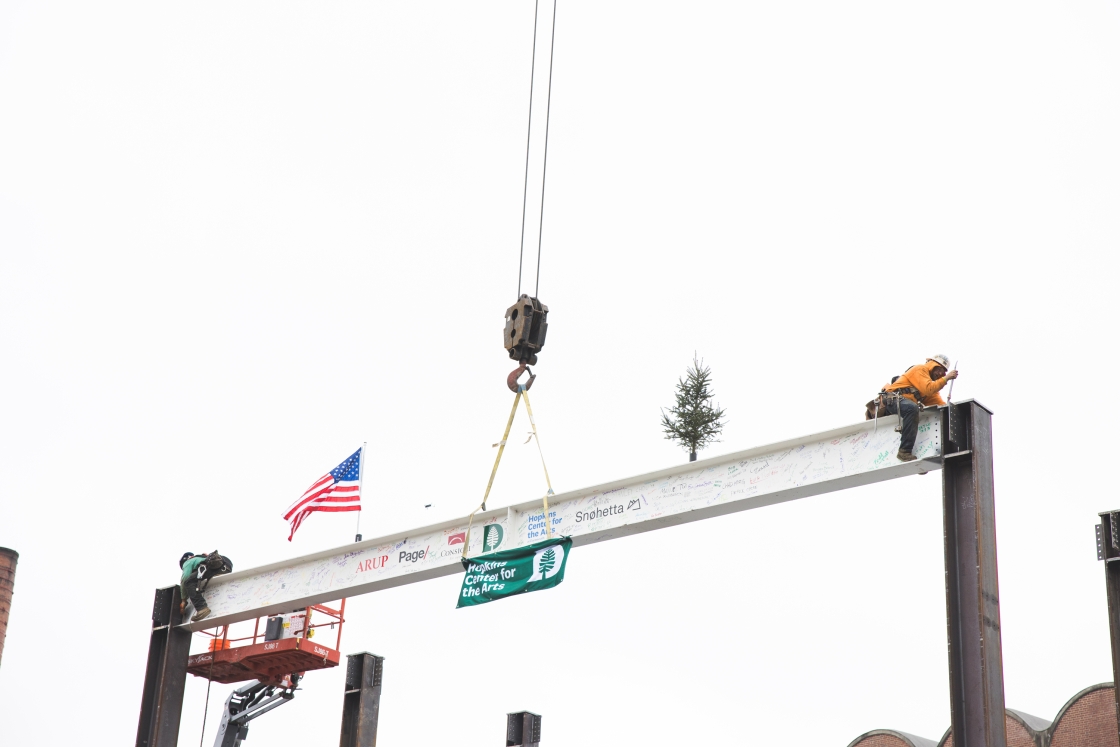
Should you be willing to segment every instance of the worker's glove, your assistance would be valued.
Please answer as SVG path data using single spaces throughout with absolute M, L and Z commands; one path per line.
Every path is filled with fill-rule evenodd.
M 223 566 L 224 562 L 222 557 L 216 550 L 207 555 L 205 565 L 212 570 L 218 570 Z

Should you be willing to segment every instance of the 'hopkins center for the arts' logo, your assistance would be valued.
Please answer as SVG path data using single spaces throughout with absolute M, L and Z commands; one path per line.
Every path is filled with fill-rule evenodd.
M 559 544 L 540 549 L 535 553 L 533 561 L 533 573 L 528 582 L 545 580 L 559 573 L 563 564 L 564 554 L 564 546 Z
M 484 552 L 490 552 L 496 550 L 501 544 L 504 538 L 504 530 L 502 526 L 498 524 L 490 524 L 485 527 L 483 535 Z

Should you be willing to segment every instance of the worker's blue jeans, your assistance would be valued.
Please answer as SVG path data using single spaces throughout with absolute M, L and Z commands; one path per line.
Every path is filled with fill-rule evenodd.
M 889 397 L 886 404 L 886 413 L 893 415 L 897 415 L 901 409 L 902 427 L 902 433 L 900 451 L 912 452 L 916 441 L 919 416 L 919 406 L 910 399 L 899 397 L 896 405 L 893 397 Z

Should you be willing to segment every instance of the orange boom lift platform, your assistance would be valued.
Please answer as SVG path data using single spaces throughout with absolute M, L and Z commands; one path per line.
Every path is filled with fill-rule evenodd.
M 229 624 L 217 629 L 214 633 L 203 631 L 203 635 L 211 637 L 207 651 L 190 656 L 187 663 L 187 673 L 219 683 L 227 684 L 250 680 L 258 680 L 263 683 L 282 684 L 289 680 L 289 675 L 338 666 L 340 659 L 340 643 L 346 600 L 342 599 L 338 610 L 322 605 L 311 605 L 298 612 L 266 618 L 265 631 L 261 631 L 260 618 L 255 619 L 253 635 L 231 639 Z M 327 627 L 338 630 L 333 647 L 311 641 L 316 630 Z M 327 618 L 324 622 L 312 623 L 312 612 L 318 612 Z

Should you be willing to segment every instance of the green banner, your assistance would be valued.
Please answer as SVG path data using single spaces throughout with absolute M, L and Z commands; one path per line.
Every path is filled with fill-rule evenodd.
M 462 559 L 466 571 L 457 604 L 457 608 L 477 605 L 515 595 L 554 587 L 562 582 L 572 542 L 571 537 L 558 537 L 512 549 Z

